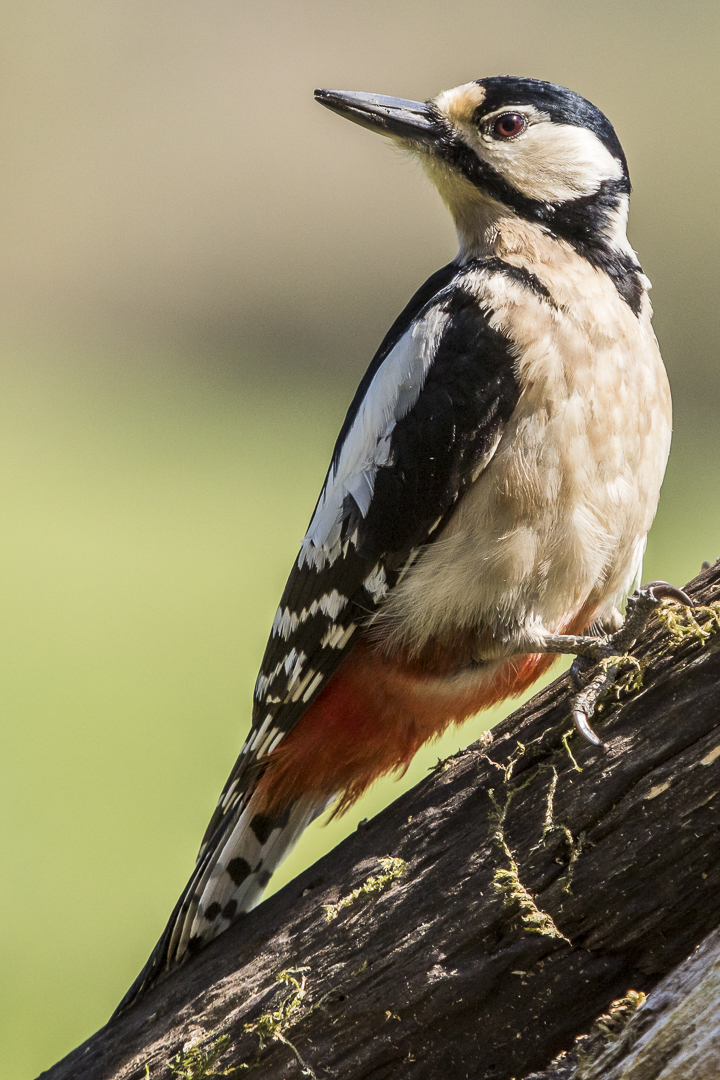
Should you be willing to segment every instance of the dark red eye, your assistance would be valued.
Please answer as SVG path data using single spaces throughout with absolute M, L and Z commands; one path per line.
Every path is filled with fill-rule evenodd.
M 499 138 L 510 139 L 515 137 L 521 133 L 526 127 L 526 119 L 522 114 L 514 113 L 508 113 L 500 116 L 492 123 L 492 134 Z

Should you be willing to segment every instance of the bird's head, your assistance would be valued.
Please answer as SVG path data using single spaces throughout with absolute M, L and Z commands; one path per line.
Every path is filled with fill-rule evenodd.
M 450 89 L 425 103 L 370 94 L 324 90 L 315 91 L 318 102 L 356 123 L 385 135 L 417 154 L 453 215 L 460 239 L 461 253 L 473 255 L 489 248 L 502 222 L 528 223 L 582 251 L 602 250 L 635 260 L 625 235 L 630 183 L 625 155 L 611 124 L 601 111 L 577 93 L 553 84 L 527 78 L 491 77 Z

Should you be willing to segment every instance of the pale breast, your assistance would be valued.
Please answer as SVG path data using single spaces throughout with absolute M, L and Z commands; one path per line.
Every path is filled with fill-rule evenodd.
M 556 632 L 588 605 L 600 617 L 609 614 L 631 589 L 640 570 L 646 535 L 655 513 L 670 445 L 671 409 L 667 379 L 650 322 L 649 301 L 638 318 L 620 296 L 609 279 L 578 256 L 573 266 L 531 268 L 550 290 L 551 301 L 530 293 L 520 284 L 498 276 L 479 286 L 492 313 L 490 321 L 516 344 L 521 397 L 493 458 L 463 498 L 437 541 L 426 549 L 390 596 L 374 622 L 372 632 L 388 649 L 420 654 L 429 641 L 455 634 L 461 628 L 493 629 L 494 644 L 486 656 L 516 651 L 512 644 L 529 633 Z

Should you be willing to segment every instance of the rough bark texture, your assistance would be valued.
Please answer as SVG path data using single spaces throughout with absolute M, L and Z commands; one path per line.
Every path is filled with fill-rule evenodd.
M 643 1002 L 641 994 L 614 1002 L 609 1012 L 598 1019 L 589 1035 L 579 1037 L 572 1051 L 559 1057 L 546 1071 L 532 1073 L 524 1080 L 715 1080 L 720 1074 L 720 931 L 713 931 L 687 960 L 661 982 Z
M 606 705 L 595 725 L 608 747 L 595 749 L 570 730 L 568 680 L 563 677 L 494 730 L 492 737 L 450 760 L 344 843 L 223 935 L 202 954 L 45 1074 L 46 1080 L 137 1080 L 175 1076 L 209 1076 L 246 1064 L 263 1080 L 304 1075 L 347 1080 L 475 1077 L 508 1080 L 545 1069 L 627 991 L 649 992 L 720 924 L 720 620 L 717 609 L 696 612 L 700 631 L 677 609 L 665 613 L 679 624 L 675 634 L 655 620 L 634 655 L 650 660 L 641 687 Z M 720 565 L 714 566 L 688 586 L 699 605 L 720 600 Z M 579 1076 L 576 1054 L 541 1074 L 556 1080 Z M 676 1073 L 626 1072 L 614 1061 L 607 1077 L 675 1078 Z M 681 1006 L 674 1022 L 680 1032 L 686 1022 Z M 660 1024 L 662 1009 L 645 1015 Z

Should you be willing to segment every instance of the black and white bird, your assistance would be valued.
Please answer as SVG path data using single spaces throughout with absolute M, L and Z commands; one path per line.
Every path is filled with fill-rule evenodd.
M 422 285 L 386 335 L 362 380 L 342 426 L 318 501 L 277 611 L 255 692 L 252 726 L 205 835 L 193 874 L 143 972 L 121 1003 L 120 1010 L 169 970 L 190 957 L 256 904 L 273 871 L 307 825 L 331 804 L 344 812 L 378 776 L 404 770 L 421 743 L 492 704 L 521 692 L 545 671 L 559 651 L 597 658 L 627 649 L 649 608 L 664 595 L 685 596 L 665 585 L 640 591 L 633 625 L 622 630 L 621 606 L 639 582 L 647 533 L 656 510 L 671 438 L 671 395 L 651 323 L 650 288 L 626 235 L 630 183 L 625 156 L 611 123 L 594 105 L 566 88 L 526 78 L 493 77 L 459 86 L 423 103 L 362 93 L 316 91 L 319 103 L 415 153 L 455 219 L 459 255 Z M 575 720 L 590 740 L 591 699 L 576 704 Z

